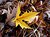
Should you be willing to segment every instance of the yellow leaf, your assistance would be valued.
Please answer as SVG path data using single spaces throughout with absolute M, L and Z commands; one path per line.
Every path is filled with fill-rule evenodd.
M 16 22 L 16 28 L 20 23 L 17 19 L 16 21 L 15 24 Z
M 27 25 L 29 24 L 26 24 L 26 23 L 21 20 L 24 20 L 30 22 L 31 20 L 30 19 L 35 17 L 38 13 L 39 12 L 34 12 L 30 11 L 28 14 L 26 10 L 26 12 L 23 12 L 25 13 L 20 16 L 18 15 L 21 13 L 19 5 L 18 6 L 16 16 L 14 20 L 12 20 L 15 24 L 16 22 L 16 28 L 19 24 L 22 29 L 24 28 L 33 29 Z
M 26 24 L 26 23 L 19 19 L 18 22 L 19 20 L 19 24 L 22 29 L 25 28 L 33 29 Z
M 21 13 L 20 9 L 20 5 L 18 3 L 17 9 L 16 18 L 18 18 L 20 13 Z
M 20 19 L 23 20 L 30 22 L 38 13 L 36 12 L 28 12 L 30 13 L 25 12 L 21 17 Z

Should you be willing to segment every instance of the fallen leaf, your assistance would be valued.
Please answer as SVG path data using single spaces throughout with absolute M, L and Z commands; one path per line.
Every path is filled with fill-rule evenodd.
M 39 12 L 34 12 L 30 11 L 29 14 L 26 10 L 26 12 L 23 12 L 25 13 L 20 16 L 18 15 L 21 13 L 19 4 L 18 3 L 17 11 L 15 19 L 11 20 L 15 23 L 16 23 L 16 28 L 19 24 L 23 30 L 23 28 L 25 28 L 32 29 L 32 28 L 28 26 L 25 22 L 22 21 L 24 20 L 30 22 L 31 20 L 30 19 L 35 17 L 38 13 Z

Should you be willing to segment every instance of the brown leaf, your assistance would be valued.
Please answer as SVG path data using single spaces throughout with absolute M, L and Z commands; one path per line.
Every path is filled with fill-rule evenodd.
M 8 8 L 7 19 L 6 19 L 6 22 L 10 21 L 12 19 L 12 17 L 14 17 L 16 12 L 16 8 L 14 7 L 12 11 L 10 11 L 10 8 Z M 11 13 L 11 12 L 13 12 Z

